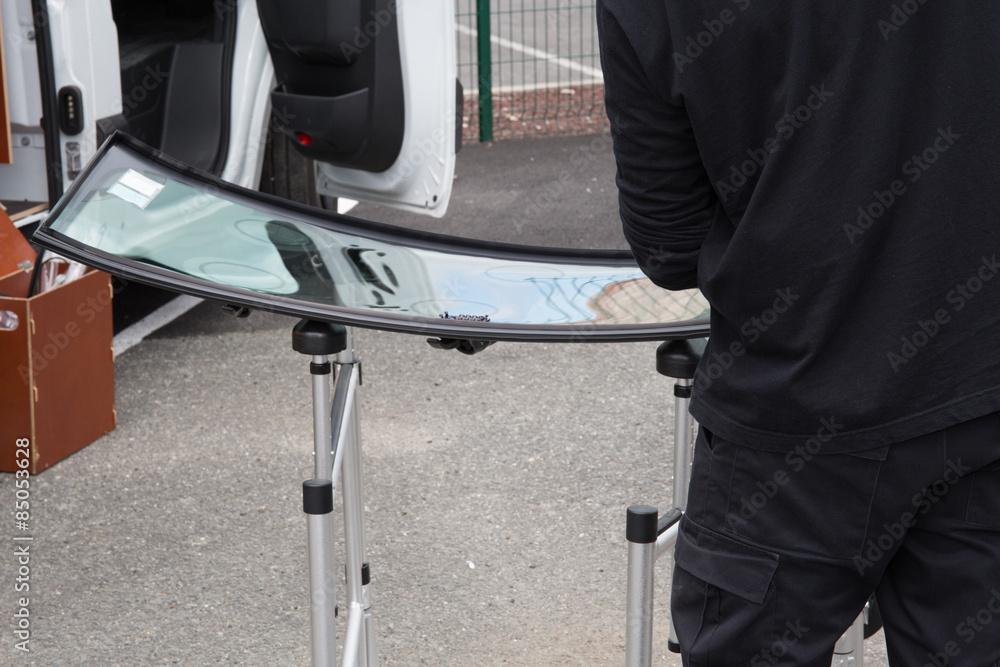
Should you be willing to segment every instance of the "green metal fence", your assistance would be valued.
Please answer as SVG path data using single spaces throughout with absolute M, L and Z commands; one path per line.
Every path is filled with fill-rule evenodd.
M 601 132 L 607 127 L 603 98 L 603 79 L 600 67 L 594 3 L 574 0 L 456 0 L 456 24 L 459 76 L 465 89 L 463 137 L 470 140 L 491 141 L 496 139 L 563 134 Z

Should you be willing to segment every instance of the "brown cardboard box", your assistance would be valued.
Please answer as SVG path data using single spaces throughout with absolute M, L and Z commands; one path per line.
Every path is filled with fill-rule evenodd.
M 38 473 L 114 429 L 116 421 L 114 405 L 114 371 L 112 345 L 111 284 L 108 274 L 91 270 L 81 278 L 31 298 L 25 298 L 31 274 L 21 271 L 0 278 L 0 293 L 12 296 L 0 296 L 0 311 L 13 311 L 19 319 L 19 326 L 13 331 L 0 330 L 0 471 L 16 471 L 15 441 L 30 438 L 30 474 Z
M 22 234 L 14 225 L 11 219 L 6 212 L 0 209 L 0 276 L 4 276 L 21 269 L 26 261 L 29 267 L 36 259 L 34 250 Z

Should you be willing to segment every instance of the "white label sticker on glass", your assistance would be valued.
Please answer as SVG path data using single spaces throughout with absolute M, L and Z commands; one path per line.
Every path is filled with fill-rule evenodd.
M 128 169 L 107 191 L 116 196 L 135 205 L 141 209 L 145 209 L 148 205 L 165 186 L 151 179 L 146 177 L 132 169 Z

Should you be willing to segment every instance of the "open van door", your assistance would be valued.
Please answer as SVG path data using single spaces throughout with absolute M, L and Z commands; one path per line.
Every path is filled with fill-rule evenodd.
M 271 93 L 272 129 L 287 135 L 297 150 L 317 163 L 316 188 L 322 194 L 378 203 L 441 217 L 445 212 L 451 190 L 456 149 L 460 146 L 462 96 L 458 91 L 454 29 L 454 9 L 452 0 L 423 0 L 402 4 L 395 0 L 299 0 L 293 4 L 279 0 L 257 0 L 258 12 L 274 68 L 276 86 Z

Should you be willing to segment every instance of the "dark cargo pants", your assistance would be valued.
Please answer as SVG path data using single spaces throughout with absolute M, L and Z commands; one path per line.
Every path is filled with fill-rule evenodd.
M 993 414 L 886 447 L 847 454 L 769 453 L 738 446 L 701 429 L 695 449 L 687 511 L 676 544 L 671 610 L 685 665 L 830 667 L 834 644 L 862 610 L 874 590 L 881 610 L 890 662 L 895 667 L 1000 667 L 1000 416 Z

